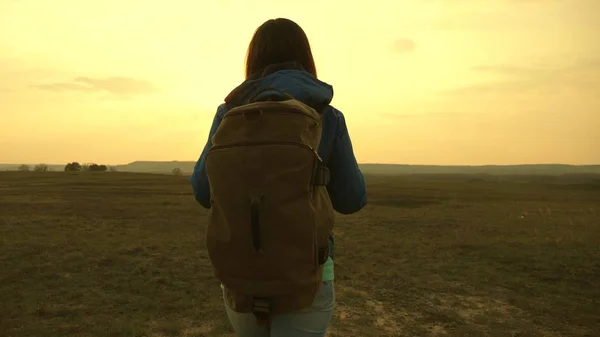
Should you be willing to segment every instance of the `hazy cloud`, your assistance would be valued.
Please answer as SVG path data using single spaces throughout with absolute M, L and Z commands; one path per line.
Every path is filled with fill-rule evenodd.
M 475 30 L 479 31 L 486 30 L 493 30 L 508 27 L 510 28 L 514 26 L 514 22 L 509 21 L 511 17 L 501 12 L 481 12 L 469 11 L 458 14 L 444 16 L 431 23 L 431 26 L 436 29 L 442 30 L 469 31 Z
M 563 2 L 567 0 L 488 0 L 488 2 L 502 2 L 514 4 L 520 4 L 541 3 L 552 3 Z M 425 2 L 436 2 L 450 4 L 476 4 L 474 3 L 480 4 L 486 2 L 483 0 L 422 0 Z
M 460 114 L 457 112 L 433 112 L 429 113 L 414 114 L 392 113 L 384 113 L 378 114 L 384 118 L 397 119 L 402 119 L 409 120 L 407 119 L 425 118 L 432 117 L 432 118 L 455 117 Z
M 584 73 L 588 74 L 592 72 L 596 74 L 600 69 L 600 58 L 593 57 L 591 58 L 578 59 L 577 61 L 567 65 L 551 67 L 531 67 L 503 65 L 493 65 L 477 66 L 471 67 L 471 70 L 513 75 L 521 76 L 528 75 L 538 75 L 552 73 Z
M 583 59 L 569 65 L 550 67 L 531 67 L 508 65 L 495 65 L 475 66 L 470 69 L 477 72 L 483 72 L 507 77 L 507 79 L 491 82 L 476 84 L 455 89 L 445 92 L 452 94 L 482 94 L 494 92 L 507 93 L 517 93 L 535 90 L 552 90 L 566 88 L 574 89 L 584 91 L 596 92 L 600 91 L 600 58 L 592 58 L 588 59 Z
M 105 92 L 116 95 L 131 95 L 146 94 L 156 92 L 157 88 L 149 81 L 123 77 L 98 78 L 82 77 L 78 77 L 69 82 L 60 82 L 45 84 L 33 85 L 32 87 L 39 89 L 59 92 L 62 91 L 76 91 L 99 92 Z
M 410 52 L 416 49 L 416 44 L 413 40 L 406 38 L 397 38 L 393 43 L 392 47 L 392 51 L 396 53 L 405 53 Z
M 554 3 L 563 2 L 567 0 L 507 0 L 508 2 L 516 4 L 521 4 L 540 3 Z
M 521 67 L 517 66 L 501 65 L 487 65 L 485 66 L 477 66 L 471 67 L 471 70 L 481 72 L 487 72 L 508 75 L 525 76 L 529 76 L 542 74 L 547 71 L 545 69 Z
M 597 27 L 597 16 L 591 13 L 598 13 L 600 1 L 594 0 L 495 0 L 431 0 L 446 4 L 449 8 L 447 14 L 440 16 L 426 24 L 427 27 L 441 30 L 456 31 L 513 31 L 553 29 L 558 26 L 563 26 L 570 22 L 582 26 Z M 561 19 L 550 21 L 546 15 L 537 13 L 549 9 L 557 16 L 562 14 Z M 541 17 L 532 20 L 536 15 Z M 531 25 L 534 20 L 537 24 Z

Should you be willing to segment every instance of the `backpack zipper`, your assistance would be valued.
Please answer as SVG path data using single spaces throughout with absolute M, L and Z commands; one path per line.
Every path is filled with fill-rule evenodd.
M 248 141 L 242 142 L 233 142 L 228 144 L 218 145 L 213 146 L 208 150 L 210 151 L 228 148 L 243 146 L 249 146 L 272 145 L 287 145 L 300 147 L 308 150 L 315 154 L 319 161 L 319 162 L 323 162 L 317 151 L 311 146 L 302 143 L 290 141 L 256 141 L 252 142 Z
M 265 112 L 288 113 L 292 113 L 292 111 L 295 113 L 299 113 L 314 120 L 314 121 L 318 122 L 317 118 L 307 113 L 301 109 L 293 106 L 287 108 L 283 108 L 279 106 L 273 106 L 271 107 L 253 108 L 230 111 L 224 115 L 223 119 L 235 115 L 240 115 L 249 111 L 255 110 L 259 110 Z

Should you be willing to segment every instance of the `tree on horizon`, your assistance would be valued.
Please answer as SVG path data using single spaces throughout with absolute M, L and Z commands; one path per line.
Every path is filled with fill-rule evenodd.
M 48 172 L 49 168 L 47 164 L 39 163 L 41 164 L 37 164 L 34 168 L 34 171 L 37 172 Z
M 65 172 L 78 172 L 82 171 L 82 166 L 77 162 L 73 162 L 67 164 L 64 169 Z

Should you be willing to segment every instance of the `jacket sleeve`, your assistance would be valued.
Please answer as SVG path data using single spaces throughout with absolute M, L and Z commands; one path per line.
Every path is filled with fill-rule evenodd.
M 339 113 L 337 131 L 328 165 L 330 172 L 331 179 L 327 187 L 334 209 L 341 214 L 351 214 L 360 211 L 367 203 L 367 198 L 366 187 L 364 177 L 359 167 L 354 154 L 352 144 L 343 114 Z
M 210 187 L 205 167 L 206 156 L 208 151 L 212 145 L 212 137 L 216 132 L 222 120 L 221 111 L 225 106 L 220 106 L 217 110 L 209 134 L 207 142 L 195 166 L 192 174 L 190 177 L 190 181 L 196 201 L 206 209 L 210 209 Z

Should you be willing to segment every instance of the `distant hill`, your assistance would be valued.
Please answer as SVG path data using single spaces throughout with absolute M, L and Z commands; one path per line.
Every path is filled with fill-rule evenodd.
M 412 165 L 392 164 L 359 164 L 362 171 L 366 174 L 469 174 L 510 175 L 551 175 L 574 174 L 600 174 L 600 165 L 574 165 L 552 164 L 507 165 L 462 166 Z M 116 165 L 118 171 L 125 172 L 160 173 L 171 173 L 174 168 L 179 168 L 186 174 L 192 173 L 195 163 L 191 161 L 136 161 L 131 163 L 123 165 Z M 20 164 L 0 164 L 0 171 L 5 170 L 16 170 Z M 61 171 L 64 169 L 64 165 L 49 165 L 50 170 Z M 30 165 L 32 169 L 34 165 Z
M 153 173 L 171 173 L 174 168 L 179 168 L 185 173 L 192 173 L 195 163 L 196 162 L 188 161 L 167 161 L 163 162 L 153 161 L 137 161 L 124 165 L 117 165 L 117 170 L 123 172 L 130 172 Z
M 479 174 L 502 175 L 551 175 L 574 174 L 600 174 L 600 165 L 582 165 L 544 164 L 516 165 L 496 165 L 474 166 L 447 166 L 425 165 L 379 164 L 360 164 L 361 170 L 367 174 Z
M 511 165 L 463 166 L 410 165 L 394 164 L 359 164 L 359 166 L 365 174 L 480 174 L 503 175 L 530 175 L 534 174 L 545 175 L 554 175 L 584 173 L 593 173 L 600 174 L 600 165 L 590 165 L 582 166 L 555 164 Z M 119 171 L 134 172 L 169 173 L 175 168 L 179 168 L 186 173 L 191 173 L 196 162 L 188 161 L 154 162 L 150 161 L 136 161 L 129 164 L 117 166 Z

